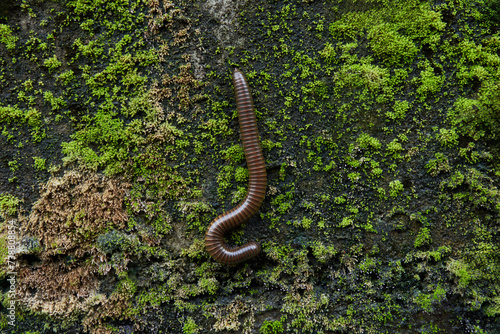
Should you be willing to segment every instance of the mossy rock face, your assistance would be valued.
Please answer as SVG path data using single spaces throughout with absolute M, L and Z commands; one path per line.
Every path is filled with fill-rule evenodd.
M 19 5 L 0 3 L 0 256 L 1 301 L 0 328 L 7 333 L 116 333 L 140 332 L 157 333 L 500 333 L 499 180 L 500 63 L 499 2 L 494 0 L 459 1 L 234 1 L 48 1 L 28 0 Z M 231 75 L 233 66 L 245 73 L 253 96 L 268 175 L 268 190 L 259 214 L 226 237 L 229 243 L 261 242 L 263 251 L 256 259 L 234 266 L 223 266 L 207 256 L 203 237 L 210 222 L 246 196 L 248 172 L 241 145 Z M 9 317 L 11 278 L 17 280 L 15 322 Z

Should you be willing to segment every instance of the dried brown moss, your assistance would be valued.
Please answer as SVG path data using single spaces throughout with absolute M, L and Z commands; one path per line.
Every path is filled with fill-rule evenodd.
M 131 305 L 135 290 L 134 284 L 128 280 L 123 280 L 118 286 L 115 292 L 108 297 L 101 294 L 92 300 L 92 304 L 83 323 L 85 330 L 89 331 L 95 334 L 110 334 L 116 332 L 106 324 L 106 321 L 112 319 L 119 319 L 121 320 L 133 318 L 134 313 L 131 309 Z M 139 328 L 140 324 L 136 321 L 136 327 Z
M 72 171 L 64 174 L 64 176 L 50 179 L 42 189 L 40 198 L 34 205 L 30 216 L 23 224 L 24 234 L 33 236 L 40 240 L 41 249 L 37 254 L 40 260 L 33 265 L 22 263 L 19 272 L 19 301 L 31 311 L 54 316 L 66 316 L 88 311 L 95 303 L 96 292 L 99 287 L 98 272 L 99 265 L 107 261 L 106 256 L 94 246 L 95 238 L 108 227 L 123 228 L 128 218 L 123 200 L 129 186 L 115 179 L 110 179 L 103 176 Z
M 80 256 L 82 251 L 86 251 L 90 242 L 107 227 L 123 228 L 128 218 L 123 201 L 129 185 L 94 174 L 85 174 L 73 171 L 65 173 L 63 177 L 50 179 L 42 189 L 41 197 L 34 205 L 26 227 L 26 232 L 39 238 L 46 255 L 65 253 L 69 250 L 75 250 Z

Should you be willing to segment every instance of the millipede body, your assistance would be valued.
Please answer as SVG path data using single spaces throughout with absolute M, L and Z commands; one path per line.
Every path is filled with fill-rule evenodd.
M 237 227 L 246 221 L 258 211 L 264 199 L 267 183 L 267 176 L 265 164 L 259 139 L 256 117 L 252 98 L 245 78 L 242 72 L 235 68 L 233 75 L 233 81 L 236 98 L 240 129 L 246 159 L 249 172 L 249 179 L 248 192 L 246 197 L 238 206 L 216 218 L 211 224 L 206 234 L 205 241 L 206 248 L 209 254 L 217 261 L 224 264 L 236 264 L 247 260 L 259 254 L 261 250 L 260 244 L 252 241 L 241 246 L 231 246 L 227 245 L 224 239 L 224 235 L 229 231 Z

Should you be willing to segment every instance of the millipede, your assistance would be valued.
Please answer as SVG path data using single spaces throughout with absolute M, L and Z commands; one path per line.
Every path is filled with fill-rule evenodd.
M 206 233 L 205 240 L 205 245 L 208 252 L 216 261 L 225 264 L 236 264 L 252 258 L 258 255 L 261 251 L 261 247 L 259 243 L 252 241 L 240 246 L 231 246 L 226 243 L 223 236 L 229 231 L 237 227 L 246 221 L 258 211 L 264 199 L 267 183 L 267 175 L 258 133 L 257 122 L 252 98 L 245 78 L 242 72 L 235 68 L 233 74 L 233 82 L 236 100 L 241 136 L 245 155 L 249 172 L 249 177 L 248 190 L 246 198 L 234 208 L 227 212 L 217 217 L 211 224 Z

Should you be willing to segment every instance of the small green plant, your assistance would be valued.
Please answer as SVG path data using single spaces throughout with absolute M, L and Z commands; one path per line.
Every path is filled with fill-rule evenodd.
M 300 221 L 294 222 L 294 225 L 297 226 L 301 226 L 305 229 L 309 229 L 311 226 L 313 222 L 313 220 L 312 219 L 307 217 L 303 217 L 302 221 Z
M 18 170 L 20 166 L 18 161 L 16 160 L 12 160 L 8 162 L 8 165 L 11 172 L 14 172 Z
M 318 80 L 317 80 L 313 82 L 310 82 L 305 86 L 302 87 L 302 92 L 307 95 L 311 95 L 318 98 L 322 99 L 326 99 L 329 97 L 328 92 L 328 88 L 325 82 Z
M 323 50 L 319 52 L 320 56 L 325 59 L 326 62 L 329 63 L 333 62 L 335 60 L 336 52 L 334 46 L 330 43 L 326 43 L 324 48 Z
M 474 277 L 474 272 L 469 264 L 465 263 L 462 259 L 456 260 L 451 259 L 447 264 L 447 269 L 452 273 L 458 277 L 459 281 L 459 288 L 466 288 L 470 284 Z
M 409 102 L 405 100 L 406 101 L 395 101 L 393 109 L 395 111 L 390 111 L 386 112 L 386 117 L 391 120 L 393 121 L 399 119 L 404 119 L 406 115 L 406 113 L 409 109 L 410 107 Z
M 335 256 L 338 252 L 333 245 L 327 246 L 325 246 L 322 242 L 318 241 L 316 241 L 311 245 L 312 249 L 312 252 L 313 256 L 317 258 L 319 262 L 324 263 L 328 260 Z
M 2 215 L 13 216 L 17 213 L 18 207 L 21 201 L 22 200 L 20 200 L 14 196 L 6 193 L 2 193 L 1 195 L 0 193 L 0 214 Z
M 189 317 L 188 317 L 185 322 L 183 328 L 183 334 L 195 334 L 199 331 L 199 327 L 196 323 L 193 318 Z
M 62 81 L 63 85 L 68 85 L 75 77 L 73 70 L 69 70 L 62 73 L 58 76 L 58 80 Z
M 381 148 L 381 144 L 379 140 L 365 133 L 362 133 L 356 140 L 356 141 L 360 148 L 370 148 L 375 150 L 379 150 Z
M 287 317 L 283 316 L 278 320 L 273 321 L 265 320 L 263 323 L 260 329 L 260 333 L 263 334 L 276 334 L 283 333 L 284 329 L 283 324 Z
M 343 217 L 341 222 L 339 223 L 339 227 L 345 227 L 352 226 L 354 224 L 354 220 L 352 218 L 348 217 Z
M 395 159 L 401 158 L 401 154 L 400 153 L 403 149 L 402 145 L 398 141 L 398 139 L 394 139 L 394 140 L 387 144 L 387 154 L 391 154 Z
M 391 197 L 397 197 L 404 189 L 404 187 L 401 181 L 399 180 L 394 180 L 389 183 L 389 193 Z
M 417 92 L 420 96 L 420 101 L 425 101 L 425 100 L 429 94 L 435 94 L 440 91 L 445 79 L 445 75 L 439 76 L 434 75 L 434 70 L 428 63 L 426 68 L 420 72 L 420 76 L 412 80 L 415 82 L 420 83 L 420 85 L 417 89 Z
M 448 159 L 444 154 L 440 153 L 436 153 L 435 155 L 435 159 L 430 159 L 426 166 L 425 166 L 428 171 L 430 175 L 435 176 L 442 172 L 447 172 L 451 170 L 451 168 L 449 164 Z
M 432 311 L 432 305 L 440 303 L 445 297 L 446 296 L 446 292 L 444 288 L 439 284 L 438 284 L 435 289 L 433 293 L 428 294 L 422 293 L 417 296 L 415 302 L 422 308 L 426 311 L 428 312 Z
M 423 227 L 419 232 L 415 240 L 414 244 L 415 248 L 430 244 L 432 241 L 430 234 L 430 230 L 426 227 Z
M 500 132 L 497 126 L 500 120 L 500 84 L 489 83 L 482 86 L 477 99 L 461 97 L 456 100 L 453 108 L 448 111 L 448 118 L 452 124 L 457 127 L 457 131 L 461 134 L 467 135 L 477 139 L 483 136 L 494 140 L 500 136 Z
M 49 58 L 44 61 L 44 66 L 48 68 L 49 72 L 53 72 L 59 68 L 62 64 L 57 58 L 55 55 L 53 57 Z
M 10 51 L 14 50 L 16 45 L 15 44 L 18 39 L 18 37 L 12 35 L 12 31 L 9 26 L 8 26 L 4 24 L 0 24 L 0 43 L 1 43 L 5 44 L 6 48 Z
M 446 129 L 442 128 L 436 136 L 436 139 L 444 146 L 450 147 L 458 145 L 458 135 L 455 130 L 456 129 Z
M 236 181 L 239 182 L 245 182 L 248 180 L 249 174 L 248 170 L 245 168 L 241 167 L 237 167 L 235 171 L 235 175 L 234 176 Z
M 244 160 L 245 157 L 243 148 L 240 144 L 236 144 L 223 151 L 222 152 L 226 160 L 229 160 L 233 162 L 238 163 Z
M 45 92 L 44 92 L 43 96 L 46 101 L 50 103 L 52 110 L 58 110 L 62 107 L 66 105 L 66 103 L 62 97 L 55 97 L 51 91 L 47 91 Z
M 34 168 L 41 171 L 46 169 L 46 159 L 45 159 L 38 157 L 33 157 L 34 161 Z
M 348 174 L 348 178 L 352 181 L 350 182 L 355 182 L 359 180 L 361 178 L 361 174 L 356 172 L 353 172 Z
M 347 199 L 343 196 L 339 196 L 334 198 L 334 202 L 337 204 L 342 204 L 346 203 Z
M 416 46 L 409 37 L 399 34 L 396 26 L 384 23 L 371 27 L 368 33 L 368 37 L 370 41 L 370 45 L 374 52 L 384 61 L 390 64 L 394 64 L 402 61 L 407 62 L 411 61 L 417 52 L 418 50 Z

